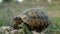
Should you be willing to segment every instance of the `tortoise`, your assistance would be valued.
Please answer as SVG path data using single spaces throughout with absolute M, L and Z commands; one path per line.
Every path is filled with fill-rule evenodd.
M 42 32 L 40 31 L 45 30 L 45 28 L 47 28 L 50 24 L 51 22 L 46 12 L 42 10 L 39 8 L 31 8 L 33 9 L 29 9 L 25 11 L 24 11 L 16 17 L 15 16 L 14 20 L 16 23 L 15 24 L 19 23 L 18 24 L 24 23 L 25 24 L 26 24 L 30 31 L 36 30 L 36 32 Z

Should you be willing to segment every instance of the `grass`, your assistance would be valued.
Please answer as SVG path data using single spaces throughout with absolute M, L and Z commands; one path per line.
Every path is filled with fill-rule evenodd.
M 51 18 L 53 22 L 57 23 L 60 22 L 60 18 Z
M 0 17 L 0 28 L 2 24 L 2 19 Z
M 60 33 L 59 29 L 60 31 L 60 26 L 59 21 L 60 23 L 60 18 L 51 18 L 53 25 L 52 26 L 47 28 L 46 33 L 47 34 L 55 34 L 53 33 L 59 34 Z M 0 27 L 2 24 L 2 19 L 0 17 Z
M 60 20 L 60 18 L 52 18 L 50 19 L 54 22 L 53 23 L 59 24 Z M 0 17 L 0 27 L 2 23 L 2 19 Z
M 46 30 L 45 34 L 60 34 L 60 24 L 57 24 L 60 22 L 60 18 L 51 18 L 52 22 L 52 23 Z
M 52 5 L 49 5 L 47 4 L 47 5 L 42 2 L 42 3 L 41 2 L 38 2 L 38 3 L 33 3 L 29 5 L 28 2 L 27 1 L 25 3 L 22 3 L 22 5 L 24 4 L 24 6 L 21 6 L 20 4 L 14 3 L 12 2 L 12 3 L 8 4 L 9 7 L 11 7 L 12 6 L 13 9 L 16 9 L 15 11 L 13 11 L 14 15 L 18 15 L 23 11 L 26 9 L 37 7 L 40 6 L 40 7 L 42 6 L 42 7 L 44 7 L 44 10 L 48 10 L 48 11 L 60 11 L 60 5 L 59 4 L 56 5 L 54 2 Z M 47 30 L 50 30 L 50 31 L 49 31 L 48 34 L 49 32 L 53 32 L 51 30 L 55 30 L 54 32 L 57 32 L 57 34 L 59 34 L 60 31 L 58 32 L 58 31 L 56 31 L 56 30 L 60 30 L 60 18 L 51 18 L 53 24 L 55 24 L 54 27 L 57 27 L 55 29 L 53 27 L 52 28 L 49 28 Z M 6 10 L 3 9 L 0 9 L 0 16 L 2 16 L 3 13 L 2 11 L 5 11 L 6 12 Z M 0 28 L 2 24 L 2 20 L 1 17 L 0 17 Z M 18 7 L 18 9 L 16 8 L 16 6 L 20 5 L 20 6 Z M 8 7 L 6 6 L 5 8 Z M 58 1 L 57 3 L 59 3 Z M 10 4 L 11 6 L 9 6 Z M 26 3 L 28 3 L 26 4 Z M 30 0 L 31 1 L 31 0 Z M 41 3 L 41 4 L 40 4 Z M 5 5 L 4 6 L 5 6 Z M 51 34 L 51 33 L 50 34 Z

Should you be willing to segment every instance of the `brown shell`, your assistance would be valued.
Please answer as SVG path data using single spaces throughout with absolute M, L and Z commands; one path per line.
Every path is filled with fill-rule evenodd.
M 40 9 L 35 8 L 31 9 L 30 9 L 26 11 L 25 11 L 21 14 L 18 16 L 21 17 L 25 24 L 26 23 L 30 29 L 30 30 L 34 30 L 38 29 L 36 30 L 41 29 L 39 31 L 42 29 L 46 28 L 49 24 L 50 22 L 48 17 L 46 13 Z

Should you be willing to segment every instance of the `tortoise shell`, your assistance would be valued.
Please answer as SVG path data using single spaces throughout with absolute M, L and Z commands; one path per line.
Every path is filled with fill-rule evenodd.
M 46 28 L 47 28 L 50 22 L 48 15 L 45 13 L 46 12 L 38 8 L 31 8 L 33 9 L 28 9 L 30 10 L 25 11 L 18 16 L 19 17 L 22 19 L 25 24 L 27 24 L 29 29 L 32 30 L 41 31 Z

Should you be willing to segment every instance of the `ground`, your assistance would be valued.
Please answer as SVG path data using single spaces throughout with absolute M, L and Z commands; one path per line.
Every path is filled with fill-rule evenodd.
M 58 28 L 54 30 L 60 30 L 60 0 L 56 0 L 56 1 L 53 0 L 52 4 L 50 6 L 47 2 L 43 1 L 44 2 L 40 1 L 39 2 L 31 1 L 33 2 L 29 1 L 29 2 L 26 1 L 22 3 L 17 3 L 13 2 L 9 3 L 4 4 L 6 3 L 3 4 L 4 8 L 0 8 L 0 25 L 1 23 L 0 27 L 1 26 L 3 22 L 8 22 L 10 21 L 7 21 L 8 19 L 8 15 L 7 15 L 9 11 L 12 11 L 12 13 L 15 15 L 10 14 L 9 12 L 10 15 L 9 16 L 12 15 L 12 16 L 16 16 L 20 14 L 22 12 L 30 8 L 37 8 L 37 7 L 42 9 L 47 12 L 48 15 L 51 19 L 54 24 L 55 24 L 57 25 L 53 27 L 55 27 Z M 5 18 L 6 20 L 2 20 L 2 16 L 7 16 Z M 54 32 L 58 32 L 60 31 L 56 31 Z M 47 29 L 50 30 L 50 28 Z M 51 30 L 53 30 L 52 27 Z M 0 4 L 0 6 L 1 6 L 1 5 Z M 8 9 L 9 7 L 9 10 Z M 8 11 L 8 12 L 7 13 L 7 11 Z

